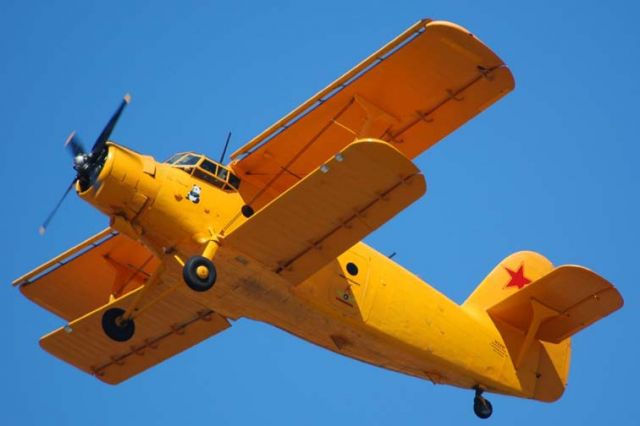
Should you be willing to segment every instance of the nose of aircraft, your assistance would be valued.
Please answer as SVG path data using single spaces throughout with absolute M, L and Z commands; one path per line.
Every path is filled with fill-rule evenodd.
M 155 178 L 156 172 L 156 161 L 151 157 L 140 154 L 112 142 L 108 142 L 106 155 L 102 166 L 94 182 L 88 187 L 82 184 L 80 180 L 76 183 L 76 190 L 81 198 L 93 205 L 101 211 L 111 217 L 118 216 L 129 221 L 134 220 L 153 199 L 158 190 L 158 185 Z

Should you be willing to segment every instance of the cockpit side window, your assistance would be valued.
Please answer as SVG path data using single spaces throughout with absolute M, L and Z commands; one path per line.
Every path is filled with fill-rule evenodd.
M 223 167 L 219 167 L 218 169 L 217 176 L 222 180 L 227 181 L 228 171 L 227 169 Z
M 228 181 L 230 185 L 231 186 L 235 189 L 239 189 L 240 183 L 240 178 L 239 178 L 235 175 L 232 173 L 231 173 Z
M 221 165 L 200 155 L 189 153 L 182 153 L 172 156 L 166 163 L 171 163 L 175 167 L 225 191 L 234 191 L 238 190 L 240 183 L 240 179 L 224 166 Z
M 217 179 L 213 176 L 198 169 L 196 169 L 194 173 L 194 176 L 207 182 L 219 188 L 222 188 L 224 184 Z
M 217 165 L 214 163 L 206 159 L 205 159 L 200 166 L 200 167 L 214 175 L 216 174 Z

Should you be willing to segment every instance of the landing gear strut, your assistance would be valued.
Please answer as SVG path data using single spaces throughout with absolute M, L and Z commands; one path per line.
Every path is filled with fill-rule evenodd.
M 479 418 L 484 419 L 489 418 L 492 414 L 492 406 L 490 402 L 482 396 L 483 391 L 480 387 L 476 386 L 475 389 L 475 394 L 473 408 L 474 412 Z

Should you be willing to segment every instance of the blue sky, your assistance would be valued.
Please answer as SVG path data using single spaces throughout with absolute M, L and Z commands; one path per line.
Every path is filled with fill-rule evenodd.
M 560 402 L 549 404 L 492 395 L 494 425 L 637 423 L 638 302 L 637 278 L 639 227 L 638 117 L 639 11 L 635 2 L 562 1 L 515 2 L 475 1 L 257 2 L 26 1 L 4 0 L 0 4 L 0 129 L 2 133 L 0 178 L 5 184 L 1 223 L 3 236 L 0 305 L 5 322 L 0 331 L 0 395 L 3 424 L 43 425 L 182 424 L 372 424 L 470 424 L 478 421 L 471 412 L 472 392 L 433 384 L 359 363 L 308 344 L 268 325 L 241 320 L 230 330 L 118 387 L 107 386 L 44 353 L 37 345 L 38 338 L 63 322 L 22 297 L 10 284 L 14 278 L 105 227 L 107 220 L 76 197 L 69 198 L 43 239 L 36 230 L 74 175 L 62 142 L 74 128 L 90 144 L 127 90 L 134 98 L 112 138 L 161 159 L 178 150 L 196 150 L 218 156 L 227 131 L 232 130 L 235 149 L 420 18 L 426 16 L 460 23 L 476 34 L 506 60 L 516 77 L 516 91 L 417 159 L 430 187 L 426 196 L 366 240 L 384 253 L 398 252 L 396 260 L 460 303 L 494 265 L 511 252 L 523 249 L 539 250 L 555 263 L 580 263 L 604 275 L 620 289 L 626 300 L 625 308 L 575 337 L 569 387 Z

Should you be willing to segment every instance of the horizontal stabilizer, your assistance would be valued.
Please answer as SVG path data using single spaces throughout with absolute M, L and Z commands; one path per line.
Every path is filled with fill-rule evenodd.
M 254 215 L 224 238 L 223 244 L 233 248 L 257 260 L 282 276 L 294 285 L 301 282 L 386 222 L 425 193 L 426 185 L 424 178 L 415 165 L 399 151 L 387 143 L 374 140 L 360 140 L 352 143 Z
M 135 320 L 135 335 L 128 342 L 117 342 L 106 336 L 102 328 L 103 313 L 108 309 L 116 307 L 126 310 L 141 289 L 138 289 L 119 299 L 94 311 L 43 337 L 39 342 L 46 351 L 109 384 L 117 384 L 230 327 L 229 322 L 223 317 L 202 306 L 177 290 L 167 297 L 150 306 Z
M 619 292 L 606 280 L 590 270 L 579 266 L 565 265 L 557 268 L 486 310 L 491 317 L 506 323 L 526 333 L 530 332 L 530 325 L 536 322 L 535 338 L 547 342 L 558 343 L 622 307 L 623 300 Z M 534 316 L 539 317 L 540 321 L 534 321 Z

